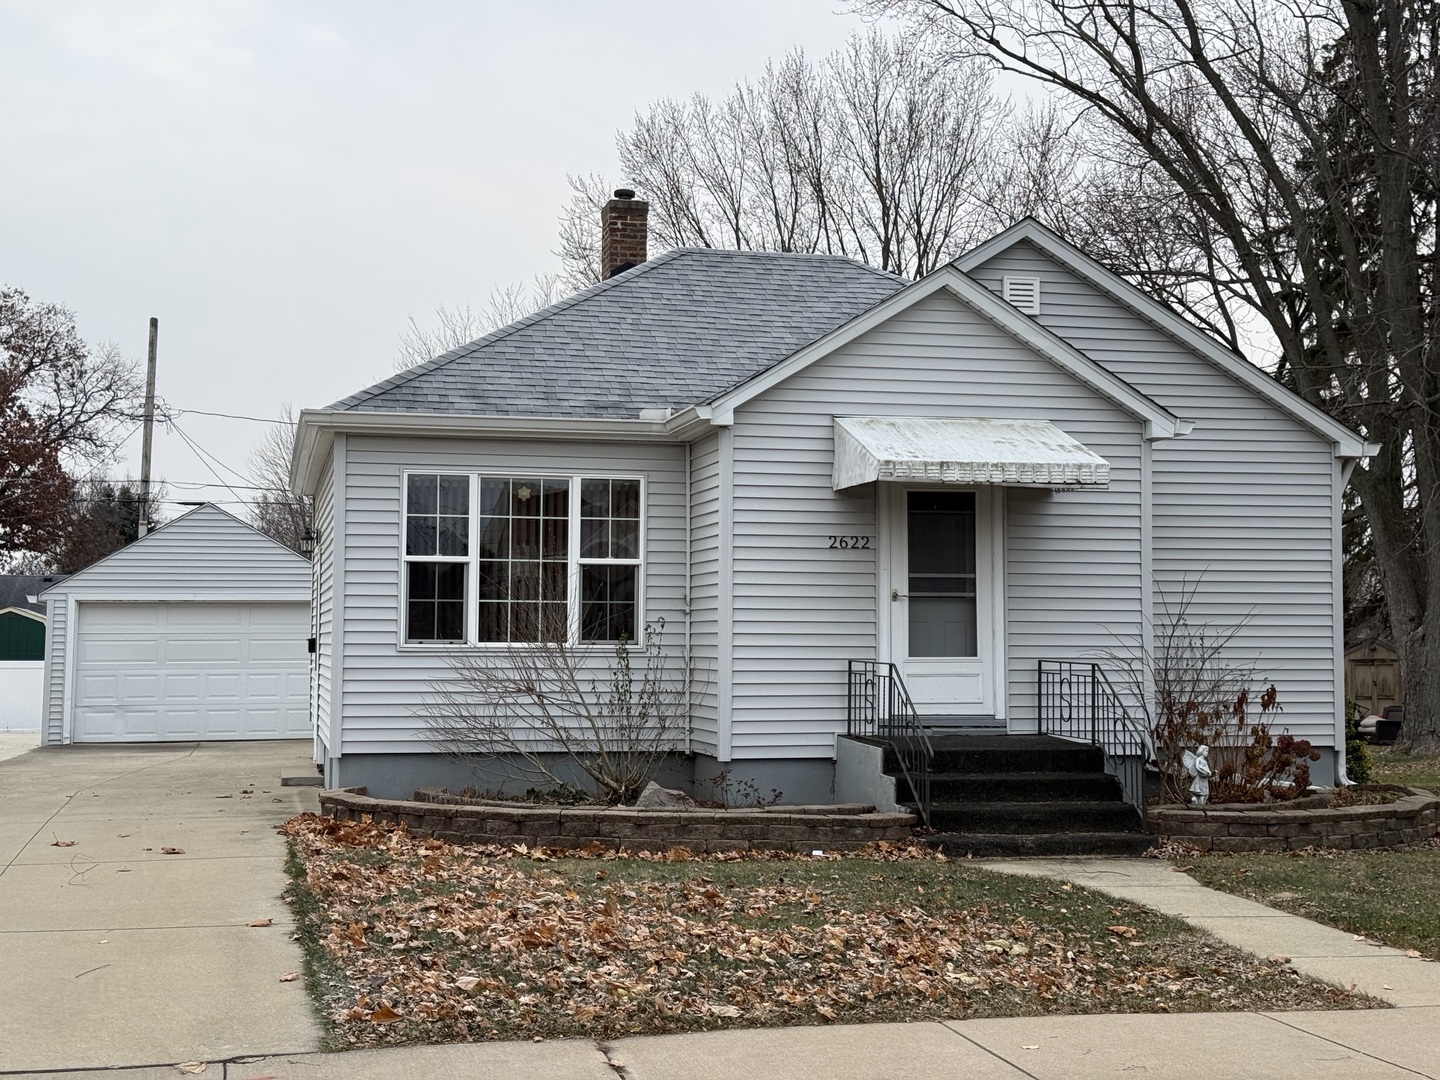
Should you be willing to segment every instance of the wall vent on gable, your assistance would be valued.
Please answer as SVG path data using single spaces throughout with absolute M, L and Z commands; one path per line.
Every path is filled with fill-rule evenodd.
M 1003 280 L 1003 298 L 1017 309 L 1028 314 L 1035 315 L 1040 314 L 1040 279 L 1032 277 L 1014 277 L 1006 276 Z

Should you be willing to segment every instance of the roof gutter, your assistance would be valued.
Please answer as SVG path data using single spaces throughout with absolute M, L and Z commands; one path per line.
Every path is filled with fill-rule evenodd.
M 577 440 L 608 442 L 675 442 L 679 437 L 670 430 L 672 421 L 657 419 L 482 416 L 409 412 L 386 413 L 351 410 L 302 410 L 297 421 L 297 432 L 290 474 L 291 489 L 297 494 L 314 495 L 335 434 L 439 438 L 448 437 L 506 439 Z

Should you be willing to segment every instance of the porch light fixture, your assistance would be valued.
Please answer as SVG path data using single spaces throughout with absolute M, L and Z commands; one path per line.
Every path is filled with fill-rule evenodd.
M 300 553 L 307 558 L 313 557 L 315 547 L 316 539 L 310 527 L 307 525 L 300 540 Z

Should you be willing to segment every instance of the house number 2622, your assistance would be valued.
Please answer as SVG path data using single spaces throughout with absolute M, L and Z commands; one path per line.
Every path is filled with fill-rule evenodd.
M 871 536 L 844 536 L 830 535 L 828 539 L 828 549 L 869 549 L 871 545 Z

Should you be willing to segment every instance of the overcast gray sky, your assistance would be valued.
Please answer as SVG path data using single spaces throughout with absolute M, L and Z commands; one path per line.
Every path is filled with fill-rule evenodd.
M 614 133 L 656 97 L 721 92 L 796 45 L 822 55 L 861 25 L 840 0 L 743 0 L 648 3 L 334 0 L 0 0 L 0 281 L 74 309 L 82 335 L 142 359 L 149 316 L 160 318 L 159 394 L 174 408 L 271 417 L 288 401 L 298 408 L 323 406 L 390 373 L 398 339 L 411 315 L 427 326 L 437 305 L 482 307 L 494 288 L 557 268 L 551 251 L 568 172 L 617 175 Z M 157 430 L 155 472 L 170 482 L 171 499 L 210 498 L 240 509 L 178 435 Z M 263 425 L 191 414 L 177 423 L 219 461 L 242 473 Z M 110 475 L 137 474 L 140 439 L 136 433 Z

